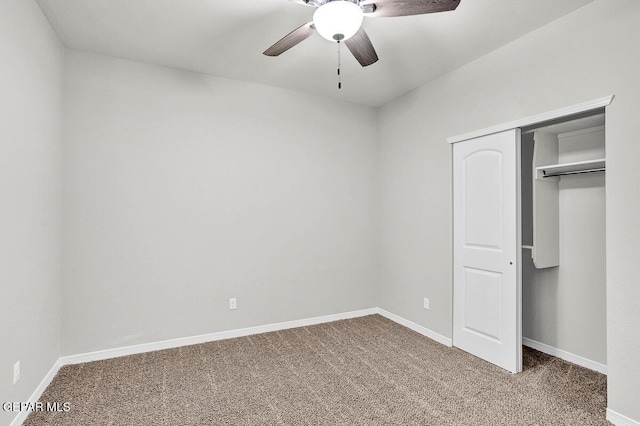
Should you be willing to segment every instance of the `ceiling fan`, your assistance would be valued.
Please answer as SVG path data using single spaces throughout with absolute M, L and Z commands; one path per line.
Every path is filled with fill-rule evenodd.
M 375 63 L 379 58 L 365 30 L 361 27 L 364 17 L 392 17 L 416 15 L 455 10 L 459 4 L 460 0 L 317 0 L 291 0 L 297 3 L 317 8 L 313 16 L 313 20 L 302 25 L 291 32 L 263 52 L 266 56 L 278 56 L 311 36 L 315 30 L 324 38 L 330 41 L 339 43 L 344 41 L 350 51 L 359 63 L 364 67 Z

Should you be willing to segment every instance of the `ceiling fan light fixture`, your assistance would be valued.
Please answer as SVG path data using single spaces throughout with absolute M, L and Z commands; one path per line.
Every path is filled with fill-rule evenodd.
M 342 41 L 347 40 L 355 35 L 361 27 L 363 19 L 363 12 L 359 5 L 349 0 L 334 0 L 326 3 L 319 7 L 315 12 L 313 16 L 313 23 L 318 33 L 324 38 L 330 41 Z

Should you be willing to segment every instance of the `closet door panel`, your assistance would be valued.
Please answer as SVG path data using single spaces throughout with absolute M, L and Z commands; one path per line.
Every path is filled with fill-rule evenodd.
M 491 150 L 485 150 L 472 153 L 467 157 L 463 159 L 463 176 L 465 216 L 466 220 L 464 237 L 466 246 L 472 247 L 501 249 L 502 244 L 502 217 L 501 212 L 502 182 L 501 178 L 502 160 L 502 153 Z
M 501 319 L 500 296 L 503 290 L 503 274 L 474 268 L 465 268 L 464 292 L 465 298 L 464 326 L 465 331 L 477 333 L 485 338 L 499 343 L 503 341 L 503 331 L 501 325 Z
M 520 254 L 519 154 L 520 132 L 516 129 L 457 143 L 453 146 L 454 198 L 454 319 L 453 342 L 455 346 L 513 372 L 521 371 L 520 288 Z

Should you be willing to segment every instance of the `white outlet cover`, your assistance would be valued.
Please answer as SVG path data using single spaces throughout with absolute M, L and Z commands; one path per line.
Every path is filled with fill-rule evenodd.
M 425 309 L 429 310 L 430 308 L 430 302 L 428 298 L 424 298 L 424 309 Z
M 229 309 L 232 310 L 236 309 L 237 307 L 237 303 L 236 298 L 230 298 L 229 301 Z

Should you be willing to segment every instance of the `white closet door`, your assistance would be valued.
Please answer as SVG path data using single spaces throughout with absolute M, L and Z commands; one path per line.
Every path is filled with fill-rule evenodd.
M 506 131 L 453 144 L 454 224 L 454 269 L 453 273 L 454 289 L 453 345 L 514 373 L 522 371 L 521 326 L 521 297 L 520 202 L 519 197 L 520 175 L 520 129 Z

